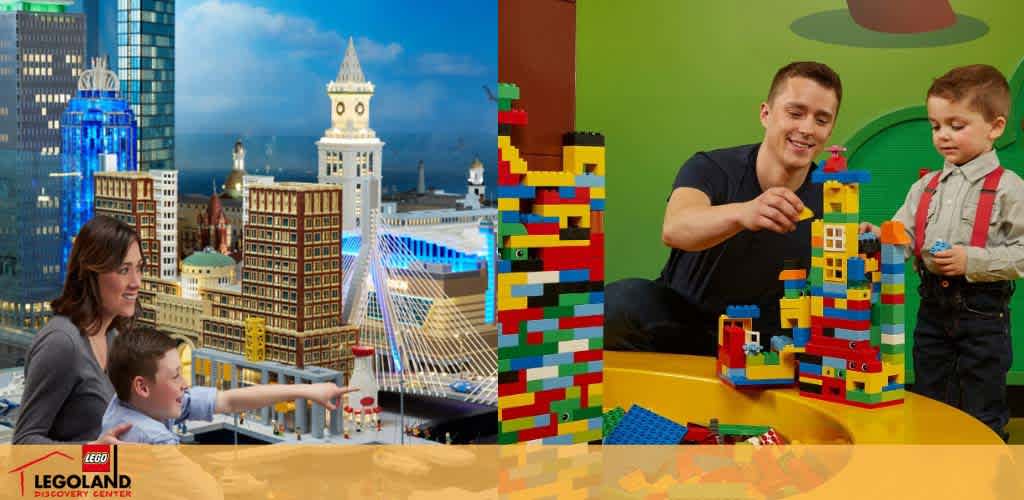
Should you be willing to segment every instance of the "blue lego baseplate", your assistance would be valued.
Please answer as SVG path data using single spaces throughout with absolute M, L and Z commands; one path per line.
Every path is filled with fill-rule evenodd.
M 687 428 L 638 405 L 634 404 L 615 427 L 611 434 L 605 437 L 604 444 L 653 445 L 675 445 L 680 443 L 687 432 Z
M 760 316 L 760 308 L 756 305 L 728 305 L 726 311 L 726 315 L 731 318 L 745 318 L 758 319 Z
M 928 251 L 932 254 L 935 254 L 952 248 L 948 243 L 941 239 L 937 239 L 933 244 Z

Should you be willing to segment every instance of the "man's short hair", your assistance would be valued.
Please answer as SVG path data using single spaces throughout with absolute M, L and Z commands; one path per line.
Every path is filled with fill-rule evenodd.
M 1007 81 L 1002 73 L 991 65 L 977 64 L 954 68 L 942 76 L 934 80 L 927 93 L 927 97 L 940 97 L 955 102 L 960 102 L 967 98 L 966 104 L 969 108 L 980 113 L 986 121 L 993 122 L 999 115 L 1008 119 L 1010 108 L 1010 90 Z
M 142 376 L 154 380 L 157 369 L 157 363 L 168 351 L 176 349 L 178 342 L 167 335 L 148 328 L 134 328 L 127 332 L 118 334 L 115 338 L 108 357 L 107 372 L 119 399 L 128 402 L 132 393 L 132 380 L 137 376 Z
M 810 61 L 796 61 L 788 64 L 777 71 L 773 79 L 767 99 L 770 105 L 785 83 L 792 77 L 801 77 L 809 79 L 834 92 L 837 99 L 837 113 L 842 100 L 842 85 L 839 75 L 830 67 L 822 63 Z

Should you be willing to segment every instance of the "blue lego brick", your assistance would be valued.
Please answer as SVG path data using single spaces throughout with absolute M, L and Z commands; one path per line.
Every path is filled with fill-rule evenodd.
M 560 219 L 556 216 L 543 216 L 536 214 L 521 214 L 520 218 L 522 223 L 540 224 L 551 223 L 558 223 Z
M 591 199 L 590 204 L 591 210 L 596 211 L 604 211 L 606 204 L 606 199 Z
M 510 370 L 514 371 L 519 370 L 542 367 L 545 366 L 542 356 L 529 356 L 531 357 L 514 358 L 510 359 Z
M 587 363 L 586 373 L 595 373 L 603 371 L 603 360 L 598 360 L 596 361 L 592 361 Z
M 573 440 L 574 436 L 571 434 L 565 434 L 563 435 L 546 437 L 541 439 L 541 444 L 546 445 L 569 445 L 573 444 Z
M 811 290 L 811 295 L 814 296 L 819 296 L 823 297 L 824 296 L 824 292 L 823 287 L 817 286 L 812 286 L 810 290 Z
M 545 427 L 550 425 L 550 421 L 551 415 L 549 414 L 543 414 L 541 415 L 536 415 L 534 418 L 534 427 Z
M 745 368 L 727 368 L 727 374 L 729 378 L 745 376 L 746 371 Z
M 544 284 L 522 284 L 520 285 L 511 285 L 510 290 L 512 297 L 519 297 L 544 296 Z
M 892 274 L 892 275 L 904 273 L 905 265 L 903 262 L 896 263 L 892 263 L 888 264 L 883 262 L 880 266 L 880 271 L 884 274 Z
M 604 314 L 604 304 L 582 304 L 574 306 L 574 314 L 577 316 L 591 316 Z
M 872 233 L 868 232 L 864 232 L 866 233 L 860 233 L 858 237 L 859 242 L 860 241 L 868 241 L 877 240 L 878 238 L 877 236 Z
M 588 430 L 599 429 L 603 427 L 603 419 L 599 417 L 595 417 L 588 420 Z
M 498 273 L 511 273 L 511 261 L 505 260 L 500 260 L 498 263 Z
M 686 434 L 687 428 L 644 408 L 634 404 L 611 433 L 603 442 L 606 444 L 663 445 L 677 445 Z
M 865 276 L 865 261 L 859 257 L 850 257 L 847 261 L 847 275 L 854 279 L 856 279 Z
M 518 212 L 508 210 L 510 211 L 500 211 L 500 222 L 507 223 L 520 223 L 521 219 L 521 214 Z
M 794 340 L 787 336 L 773 336 L 770 341 L 772 351 L 780 352 L 785 346 L 794 344 Z
M 526 323 L 527 331 L 532 332 L 543 332 L 558 329 L 558 319 L 554 318 L 549 319 L 529 320 Z
M 823 310 L 823 316 L 826 317 L 856 321 L 861 320 L 870 320 L 870 310 L 848 310 L 825 307 Z
M 569 352 L 565 353 L 558 353 L 543 355 L 542 358 L 543 366 L 555 366 L 568 364 L 572 364 L 574 361 L 573 353 Z
M 883 262 L 890 261 L 903 261 L 906 257 L 906 251 L 902 246 L 892 245 L 885 244 L 887 245 L 882 245 L 881 257 Z
M 507 335 L 498 335 L 498 347 L 501 348 L 511 347 L 515 347 L 519 345 L 519 335 L 513 334 Z
M 574 329 L 574 335 L 576 339 L 585 339 L 602 338 L 604 333 L 604 327 L 584 327 Z
M 905 284 L 905 274 L 881 274 L 881 284 Z
M 901 323 L 892 324 L 884 323 L 880 325 L 880 329 L 881 333 L 886 334 L 905 334 L 905 325 Z
M 591 174 L 575 175 L 575 185 L 578 187 L 605 187 L 605 177 Z
M 574 377 L 570 376 L 563 377 L 559 377 L 546 379 L 543 379 L 542 384 L 543 390 L 547 390 L 565 388 L 572 387 L 574 384 Z
M 604 303 L 604 292 L 591 292 L 590 297 L 590 302 L 593 303 Z
M 827 357 L 822 357 L 822 366 L 826 366 L 831 367 L 837 369 L 846 369 L 847 365 L 847 361 L 841 358 Z
M 739 387 L 748 386 L 770 386 L 791 385 L 795 382 L 793 378 L 779 379 L 763 379 L 752 380 L 740 375 L 741 376 L 720 377 L 731 385 Z
M 497 198 L 507 198 L 532 199 L 536 197 L 536 188 L 529 186 L 524 186 L 521 185 L 517 186 L 498 186 L 496 193 Z
M 822 376 L 822 366 L 817 364 L 813 364 L 801 362 L 798 365 L 798 369 L 799 373 L 804 374 L 804 373 L 818 376 Z
M 807 279 L 801 280 L 784 280 L 784 289 L 789 290 L 802 290 L 806 287 Z
M 576 187 L 566 186 L 562 187 L 559 187 L 559 197 L 564 199 L 568 199 L 575 198 L 576 194 Z
M 950 244 L 941 239 L 937 239 L 929 249 L 928 252 L 933 254 L 947 250 L 952 248 Z
M 559 281 L 562 283 L 589 281 L 590 271 L 589 269 L 581 269 L 577 270 L 564 270 L 559 272 Z
M 726 310 L 726 315 L 731 318 L 745 318 L 758 319 L 760 316 L 760 310 L 758 306 L 754 305 L 729 305 Z
M 854 341 L 859 340 L 870 340 L 870 330 L 863 331 L 843 329 L 841 328 L 837 328 L 834 330 L 835 334 L 835 338 Z
M 793 344 L 797 347 L 804 347 L 809 342 L 811 334 L 810 328 L 792 328 Z
M 897 383 L 893 383 L 882 387 L 882 392 L 885 392 L 894 390 L 903 389 L 905 385 Z
M 847 288 L 845 284 L 828 282 L 824 282 L 822 288 L 822 296 L 825 297 L 847 299 Z
M 827 173 L 822 169 L 817 169 L 812 172 L 812 183 L 823 183 L 826 181 L 832 180 L 844 183 L 869 183 L 871 178 L 870 172 L 861 170 L 849 170 L 841 172 L 831 172 Z

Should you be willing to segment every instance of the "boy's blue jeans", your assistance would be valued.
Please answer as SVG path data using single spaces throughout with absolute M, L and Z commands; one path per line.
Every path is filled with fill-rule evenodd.
M 1009 419 L 1006 391 L 1006 377 L 1012 362 L 1012 348 L 1010 332 L 1009 301 L 1014 289 L 1012 282 L 969 283 L 962 277 L 946 277 L 923 272 L 919 289 L 921 300 L 914 336 L 913 354 L 915 378 L 913 391 L 961 409 L 991 428 L 1005 441 L 1008 436 L 1004 429 Z

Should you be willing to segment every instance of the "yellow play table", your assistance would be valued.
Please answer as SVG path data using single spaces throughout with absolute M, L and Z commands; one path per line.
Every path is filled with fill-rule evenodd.
M 606 410 L 619 406 L 625 409 L 636 403 L 679 423 L 692 422 L 706 424 L 713 417 L 726 424 L 772 425 L 786 440 L 809 444 L 1002 444 L 1001 439 L 987 427 L 965 413 L 942 403 L 908 392 L 904 404 L 880 409 L 864 409 L 801 397 L 795 388 L 758 390 L 736 390 L 715 378 L 715 358 L 683 355 L 613 352 L 605 351 L 604 406 Z

